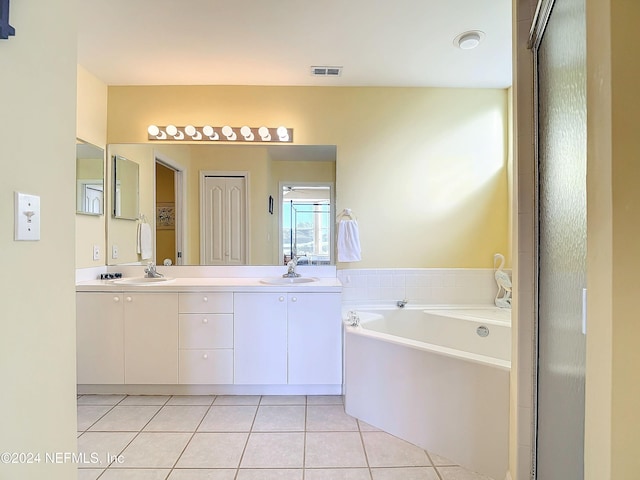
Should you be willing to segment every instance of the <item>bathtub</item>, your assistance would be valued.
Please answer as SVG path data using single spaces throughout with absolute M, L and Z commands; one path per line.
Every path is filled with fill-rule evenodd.
M 493 308 L 448 308 L 436 309 L 410 305 L 402 309 L 394 306 L 387 308 L 350 307 L 360 318 L 360 326 L 345 326 L 345 407 L 347 413 L 365 422 L 475 471 L 496 479 L 504 479 L 508 466 L 510 344 L 510 311 Z M 346 309 L 343 318 L 348 316 Z

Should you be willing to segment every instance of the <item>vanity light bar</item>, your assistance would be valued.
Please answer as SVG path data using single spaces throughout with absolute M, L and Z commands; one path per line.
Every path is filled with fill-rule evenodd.
M 238 127 L 232 127 L 227 125 L 220 127 L 215 127 L 207 125 L 199 127 L 188 125 L 183 127 L 172 125 L 162 126 L 150 125 L 147 130 L 148 134 L 148 140 L 159 141 L 219 141 L 242 142 L 269 143 L 293 143 L 293 129 L 281 126 L 275 128 L 262 126 L 258 128 L 246 126 Z

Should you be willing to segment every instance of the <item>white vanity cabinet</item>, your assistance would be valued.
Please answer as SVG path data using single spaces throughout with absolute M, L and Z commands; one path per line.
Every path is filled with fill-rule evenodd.
M 216 293 L 212 292 L 203 293 L 179 293 L 179 384 L 233 384 L 233 293 L 229 292 Z
M 86 292 L 76 294 L 77 338 L 77 383 L 82 384 L 124 384 L 124 296 L 121 292 L 111 293 Z
M 124 334 L 125 384 L 176 384 L 178 379 L 178 293 L 132 293 L 124 292 Z
M 340 295 L 335 293 L 290 293 L 234 293 L 234 378 L 236 384 L 291 385 L 338 385 L 342 383 Z

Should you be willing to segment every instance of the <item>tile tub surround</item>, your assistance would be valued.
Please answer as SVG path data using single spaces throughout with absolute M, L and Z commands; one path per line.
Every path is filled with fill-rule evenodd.
M 88 459 L 94 451 L 103 463 L 97 465 L 88 463 L 79 465 L 78 480 L 100 479 L 173 480 L 276 480 L 491 480 L 467 470 L 435 454 L 426 451 L 346 415 L 342 396 L 258 396 L 80 395 L 78 399 L 78 451 L 86 453 Z M 119 458 L 120 462 L 106 463 L 107 454 Z
M 482 304 L 493 305 L 497 289 L 493 269 L 458 269 L 404 268 L 402 269 L 352 269 L 338 270 L 337 275 L 343 286 L 343 301 L 351 303 L 386 303 L 406 299 L 411 303 L 423 305 L 459 305 Z

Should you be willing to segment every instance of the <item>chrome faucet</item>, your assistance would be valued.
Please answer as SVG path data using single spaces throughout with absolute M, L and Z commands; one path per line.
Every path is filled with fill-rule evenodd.
M 287 264 L 288 269 L 286 273 L 281 276 L 284 278 L 294 278 L 302 276 L 300 274 L 295 272 L 295 269 L 297 265 L 297 257 L 293 254 L 291 259 Z
M 164 276 L 164 275 L 156 271 L 156 265 L 154 262 L 150 262 L 147 264 L 147 268 L 143 271 L 145 272 L 147 278 L 159 278 Z
M 400 300 L 396 302 L 396 305 L 400 308 L 404 308 L 408 302 L 408 300 L 406 299 L 402 300 Z
M 357 312 L 352 310 L 348 312 L 347 317 L 347 325 L 352 326 L 356 327 L 360 325 L 360 318 Z

